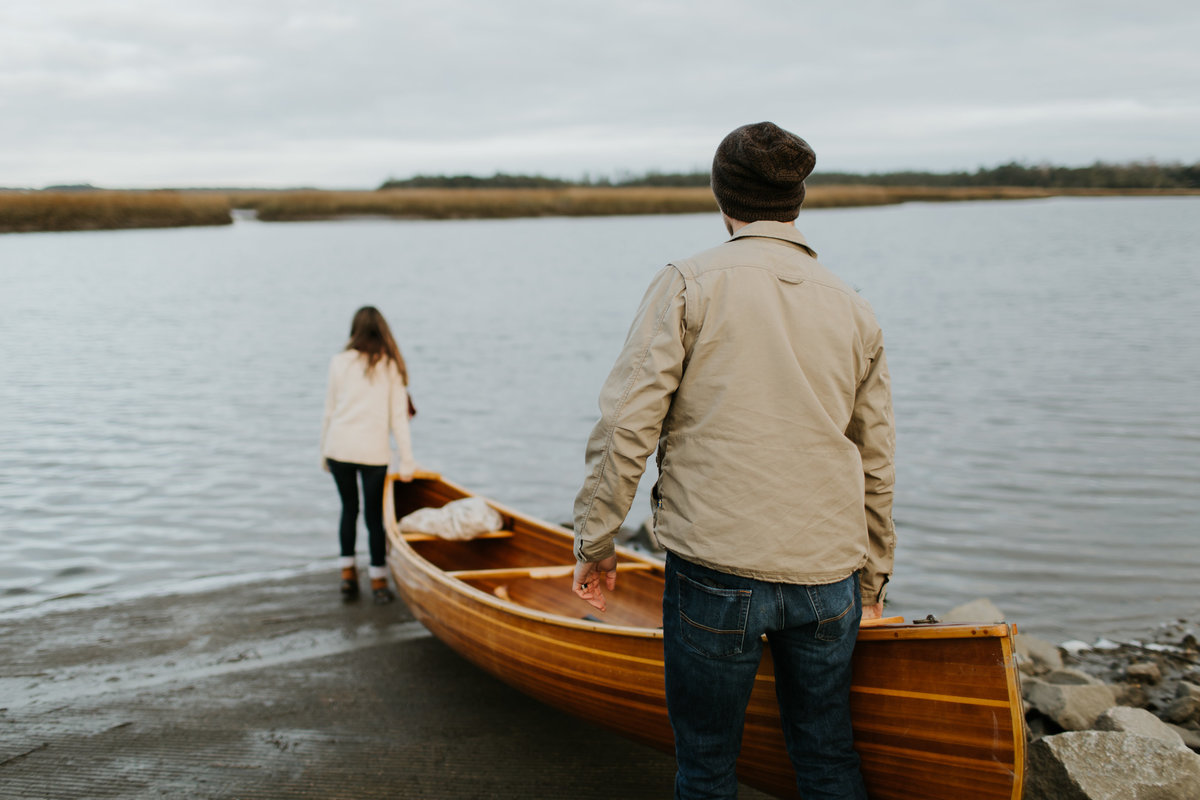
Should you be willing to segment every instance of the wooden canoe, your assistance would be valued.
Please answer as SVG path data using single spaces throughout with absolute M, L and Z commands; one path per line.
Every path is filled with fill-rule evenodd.
M 466 542 L 402 532 L 397 521 L 417 508 L 441 506 L 472 493 L 432 473 L 421 473 L 407 485 L 389 476 L 385 501 L 390 567 L 401 595 L 416 617 L 446 644 L 483 669 L 536 699 L 672 754 L 673 738 L 665 707 L 661 623 L 662 563 L 619 547 L 619 582 L 602 617 L 569 590 L 574 561 L 571 532 L 486 500 L 504 519 L 504 529 Z M 1013 645 L 1014 628 L 1007 624 L 935 624 L 864 625 L 855 652 L 852 708 L 857 748 L 870 798 L 874 800 L 1020 800 L 1025 750 L 1025 731 Z M 738 774 L 743 783 L 780 797 L 798 797 L 778 718 L 770 653 L 766 652 L 748 708 Z

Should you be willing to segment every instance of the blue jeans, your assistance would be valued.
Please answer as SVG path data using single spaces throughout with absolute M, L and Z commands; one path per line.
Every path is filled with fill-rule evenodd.
M 381 567 L 386 565 L 386 533 L 383 521 L 383 502 L 387 471 L 387 465 L 365 465 L 326 459 L 335 483 L 342 503 L 339 531 L 340 554 L 344 557 L 352 557 L 356 555 L 357 521 L 359 509 L 358 479 L 361 475 L 364 507 L 363 514 L 368 533 L 368 546 L 371 566 Z
M 677 765 L 675 797 L 680 800 L 737 797 L 735 767 L 741 744 L 745 711 L 761 658 L 764 633 L 774 658 L 776 690 L 788 753 L 796 772 L 798 788 L 803 799 L 867 800 L 853 741 L 850 713 L 851 658 L 862 614 L 857 574 L 830 585 L 775 584 L 711 570 L 668 553 L 663 604 L 666 699 L 675 736 Z

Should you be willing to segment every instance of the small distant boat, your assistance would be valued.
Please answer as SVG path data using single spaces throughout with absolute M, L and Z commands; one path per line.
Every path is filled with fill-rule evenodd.
M 403 600 L 428 629 L 458 653 L 517 689 L 562 710 L 669 753 L 675 751 L 664 698 L 661 604 L 664 570 L 661 561 L 618 547 L 619 582 L 602 617 L 569 591 L 574 564 L 571 532 L 486 500 L 503 518 L 503 528 L 464 542 L 400 530 L 399 520 L 410 512 L 474 495 L 433 473 L 420 473 L 410 484 L 388 479 L 384 511 L 390 542 L 389 565 Z M 852 706 L 856 743 L 871 800 L 1019 800 L 1022 790 L 1025 730 L 1013 644 L 1014 628 L 1007 624 L 903 624 L 899 619 L 861 628 L 855 655 Z M 770 652 L 766 651 L 748 708 L 738 772 L 741 782 L 779 797 L 798 797 L 779 722 Z

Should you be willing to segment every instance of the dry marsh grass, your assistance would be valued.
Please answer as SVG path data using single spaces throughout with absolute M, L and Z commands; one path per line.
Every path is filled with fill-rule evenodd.
M 289 221 L 372 215 L 399 218 L 442 219 L 690 213 L 717 210 L 708 188 L 666 188 L 575 187 L 560 189 L 395 189 L 361 192 L 311 191 L 256 193 L 232 196 L 234 206 L 255 208 L 260 221 Z
M 0 232 L 25 232 L 174 227 L 230 224 L 232 220 L 228 200 L 224 195 L 194 192 L 148 191 L 42 191 L 38 192 L 0 192 Z
M 320 220 L 359 216 L 377 216 L 401 219 L 445 219 L 705 213 L 715 213 L 718 209 L 708 187 L 575 187 L 523 189 L 393 189 L 378 191 L 343 191 L 309 190 L 231 192 L 209 191 L 46 191 L 34 192 L 0 191 L 0 232 L 57 231 L 231 224 L 233 208 L 251 208 L 262 221 Z M 913 201 L 932 202 L 1039 198 L 1061 195 L 1138 195 L 1199 194 L 1196 190 L 1057 190 L 1010 187 L 901 187 L 861 185 L 818 185 L 809 187 L 804 208 L 824 208 L 886 205 Z
M 717 212 L 717 205 L 708 187 L 579 187 L 560 189 L 397 189 L 369 192 L 304 191 L 242 194 L 231 198 L 236 207 L 253 207 L 263 221 L 293 221 L 369 215 L 419 219 L 502 218 L 540 216 L 586 216 Z M 808 187 L 805 208 L 825 208 L 885 205 L 914 201 L 928 202 L 1036 198 L 1052 196 L 1055 192 L 1039 188 L 991 187 L 892 187 L 861 185 L 819 185 Z
M 1038 188 L 1004 187 L 931 187 L 909 186 L 841 185 L 829 184 L 808 187 L 804 208 L 823 208 L 886 205 L 915 201 L 932 202 L 1039 198 L 1051 196 L 1053 192 Z

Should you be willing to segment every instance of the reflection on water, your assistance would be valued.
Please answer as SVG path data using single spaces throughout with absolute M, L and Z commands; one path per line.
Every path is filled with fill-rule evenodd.
M 354 308 L 373 302 L 389 317 L 409 361 L 419 415 L 413 425 L 417 458 L 462 484 L 554 522 L 569 519 L 600 386 L 648 279 L 663 263 L 718 242 L 723 232 L 715 216 L 439 222 L 364 221 L 276 225 L 242 221 L 230 228 L 0 236 L 0 608 L 23 606 L 54 596 L 168 586 L 200 576 L 300 567 L 335 555 L 336 493 L 319 466 L 316 445 L 327 359 L 342 343 Z M 896 612 L 918 617 L 987 595 L 1025 629 L 1063 638 L 1129 634 L 1198 610 L 1200 490 L 1200 329 L 1193 321 L 1200 294 L 1196 271 L 1198 198 L 1028 201 L 805 211 L 799 225 L 825 261 L 873 302 L 888 338 L 898 422 L 898 570 L 891 589 Z M 643 492 L 629 519 L 635 525 L 649 512 Z

